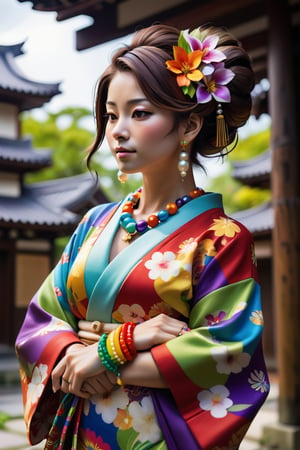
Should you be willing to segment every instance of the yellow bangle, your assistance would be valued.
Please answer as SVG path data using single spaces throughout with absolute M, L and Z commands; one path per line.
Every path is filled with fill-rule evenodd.
M 121 348 L 120 343 L 120 335 L 122 327 L 122 325 L 120 325 L 113 333 L 113 339 L 114 345 L 117 355 L 118 355 L 122 365 L 123 364 L 128 361 L 124 354 Z
M 110 357 L 114 362 L 115 358 L 113 350 L 111 343 L 110 336 L 110 335 L 109 333 L 106 341 L 106 345 L 107 351 Z
M 108 339 L 108 347 L 113 359 L 115 363 L 119 365 L 124 364 L 125 361 L 126 363 L 126 360 L 124 360 L 123 354 L 119 355 L 115 346 L 115 340 L 114 338 L 115 330 L 114 330 L 109 334 Z

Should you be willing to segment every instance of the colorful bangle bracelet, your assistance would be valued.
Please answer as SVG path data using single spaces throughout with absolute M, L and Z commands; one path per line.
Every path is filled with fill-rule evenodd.
M 110 333 L 109 333 L 105 342 L 107 352 L 109 356 L 113 363 L 115 363 L 115 359 L 114 352 L 111 342 L 110 337 Z
M 126 344 L 126 342 L 123 336 L 123 333 L 121 329 L 120 337 L 119 342 L 120 340 L 120 346 L 125 357 L 126 357 L 127 361 L 131 361 L 133 358 L 133 357 L 130 352 Z
M 108 335 L 105 332 L 101 337 L 98 344 L 98 354 L 100 359 L 102 363 L 106 368 L 112 372 L 116 373 L 118 376 L 119 372 L 119 368 L 118 367 L 111 358 L 107 350 L 106 344 Z
M 129 361 L 133 359 L 134 355 L 135 354 L 132 354 L 128 345 L 128 340 L 127 336 L 128 334 L 128 330 L 130 322 L 123 323 L 120 335 L 120 344 L 122 349 L 126 355 L 126 356 Z
M 113 331 L 112 337 L 114 345 L 115 350 L 118 357 L 118 359 L 120 362 L 120 364 L 123 364 L 128 361 L 127 360 L 122 350 L 120 343 L 120 335 L 122 327 L 122 325 L 120 325 L 117 329 Z
M 133 322 L 130 322 L 128 326 L 126 337 L 125 336 L 127 346 L 132 356 L 135 357 L 137 353 L 136 350 L 133 338 L 133 333 L 135 328 L 137 324 Z
M 114 362 L 119 365 L 123 364 L 127 361 L 123 354 L 120 350 L 120 346 L 118 345 L 118 341 L 115 337 L 116 331 L 118 330 L 113 330 L 109 335 L 107 341 L 108 350 L 111 349 L 109 352 Z

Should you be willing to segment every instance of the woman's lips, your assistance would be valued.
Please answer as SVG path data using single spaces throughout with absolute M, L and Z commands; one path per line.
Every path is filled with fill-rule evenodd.
M 136 153 L 132 150 L 130 150 L 123 148 L 117 148 L 116 150 L 116 154 L 118 158 L 123 158 L 127 157 L 131 154 Z

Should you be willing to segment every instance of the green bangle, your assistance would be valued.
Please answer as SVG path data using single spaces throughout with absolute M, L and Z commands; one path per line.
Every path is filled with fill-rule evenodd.
M 98 344 L 98 355 L 103 365 L 109 370 L 114 373 L 119 374 L 119 368 L 114 362 L 111 358 L 107 350 L 106 343 L 108 335 L 107 333 L 104 333 L 101 337 Z

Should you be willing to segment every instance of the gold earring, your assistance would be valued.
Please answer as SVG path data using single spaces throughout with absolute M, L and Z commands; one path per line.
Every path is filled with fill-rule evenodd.
M 183 182 L 186 176 L 189 169 L 190 164 L 189 163 L 189 155 L 186 151 L 187 141 L 185 140 L 184 139 L 181 143 L 181 151 L 179 157 L 178 168 L 181 178 Z
M 128 179 L 128 175 L 120 170 L 118 172 L 117 178 L 118 176 L 118 179 L 122 184 L 126 182 Z

